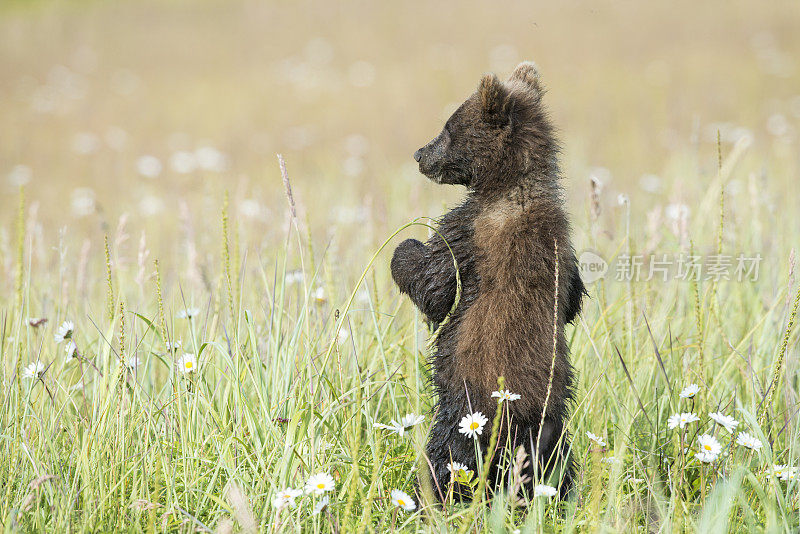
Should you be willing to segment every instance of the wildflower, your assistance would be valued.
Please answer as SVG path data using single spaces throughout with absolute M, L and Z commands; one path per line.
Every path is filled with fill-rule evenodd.
M 391 500 L 393 505 L 401 508 L 405 511 L 410 512 L 416 509 L 416 504 L 411 496 L 404 492 L 398 489 L 393 489 L 391 492 Z
M 586 434 L 590 440 L 595 442 L 600 446 L 606 446 L 607 444 L 601 437 L 587 430 Z
M 424 421 L 424 416 L 418 416 L 413 412 L 406 415 L 401 419 L 400 424 L 405 428 L 417 425 Z
M 547 485 L 543 484 L 539 484 L 534 487 L 533 496 L 536 497 L 542 496 L 550 498 L 555 496 L 558 492 L 557 488 Z
M 614 456 L 607 456 L 609 457 L 601 458 L 601 463 L 614 464 L 618 464 L 622 462 L 619 459 Z
M 699 446 L 699 451 L 696 455 L 698 460 L 704 463 L 710 463 L 717 459 L 721 451 L 721 445 L 717 439 L 710 435 L 704 434 L 698 438 Z
M 319 515 L 325 507 L 328 506 L 330 500 L 328 496 L 326 496 L 316 502 L 313 509 L 313 515 Z
M 448 472 L 449 470 L 451 474 L 451 478 L 458 480 L 464 478 L 468 480 L 471 476 L 472 472 L 465 464 L 457 462 L 450 462 L 447 466 Z
M 175 352 L 176 351 L 182 347 L 182 341 L 180 340 L 177 340 L 173 341 L 167 341 L 166 346 L 167 350 L 171 352 Z
M 773 464 L 772 469 L 772 474 L 779 478 L 786 472 L 789 467 L 788 465 L 780 464 Z
M 272 503 L 275 508 L 279 510 L 288 505 L 289 507 L 293 508 L 297 505 L 295 499 L 303 494 L 303 490 L 287 487 L 279 492 L 273 499 Z
M 196 149 L 194 155 L 197 165 L 201 169 L 216 172 L 223 172 L 227 166 L 227 159 L 225 155 L 214 147 L 208 146 L 204 146 Z
M 192 308 L 187 308 L 178 312 L 177 317 L 181 319 L 191 319 L 196 316 L 200 314 L 200 309 L 195 307 L 190 307 Z
M 473 438 L 482 433 L 484 426 L 488 420 L 481 412 L 476 412 L 471 414 L 470 414 L 463 417 L 460 422 L 458 431 L 470 438 Z
M 762 445 L 761 441 L 755 437 L 745 432 L 742 432 L 738 434 L 736 441 L 737 444 L 753 450 L 757 450 L 761 449 Z
M 796 479 L 797 472 L 797 468 L 787 465 L 773 465 L 772 470 L 773 474 L 778 478 L 785 481 L 792 480 Z
M 677 427 L 684 428 L 686 424 L 700 420 L 699 417 L 693 413 L 682 413 L 680 414 L 675 414 L 669 417 L 668 422 L 668 428 L 673 429 Z
M 195 371 L 197 366 L 197 360 L 194 354 L 188 353 L 184 353 L 181 357 L 178 362 L 178 366 L 183 374 L 190 373 Z
M 709 413 L 709 417 L 718 424 L 722 426 L 729 432 L 733 432 L 739 423 L 733 417 L 727 416 L 723 414 L 718 412 Z
M 188 174 L 194 172 L 197 167 L 197 162 L 194 154 L 187 151 L 177 151 L 171 155 L 169 162 L 171 168 L 176 172 L 180 174 Z
M 143 155 L 137 159 L 136 163 L 137 171 L 143 176 L 149 178 L 157 178 L 161 173 L 162 169 L 162 165 L 159 159 L 151 155 Z
M 424 420 L 424 416 L 418 416 L 413 412 L 406 415 L 398 422 L 392 418 L 389 425 L 377 423 L 373 425 L 374 427 L 389 430 L 401 436 L 404 436 L 405 430 L 420 423 Z
M 65 346 L 66 362 L 69 362 L 78 355 L 78 349 L 76 343 L 70 339 Z
M 74 323 L 70 321 L 66 321 L 58 328 L 54 337 L 56 343 L 60 343 L 65 340 L 72 338 L 74 331 Z
M 31 168 L 23 164 L 19 164 L 14 166 L 7 176 L 8 182 L 13 186 L 18 187 L 27 184 L 31 179 L 33 174 Z
M 344 343 L 349 339 L 350 335 L 349 331 L 343 328 L 342 327 L 337 334 L 337 343 L 340 344 Z
M 299 270 L 292 271 L 286 272 L 284 280 L 286 285 L 291 285 L 303 282 L 304 277 L 304 273 Z
M 501 402 L 506 400 L 511 401 L 519 400 L 522 397 L 518 394 L 513 393 L 508 390 L 501 390 L 492 392 L 491 397 L 495 398 L 499 398 Z
M 45 370 L 45 366 L 42 362 L 38 361 L 30 364 L 25 367 L 22 372 L 22 378 L 30 379 L 41 378 Z
M 692 398 L 698 393 L 700 389 L 698 385 L 693 383 L 686 387 L 680 392 L 679 397 L 682 398 Z
M 324 287 L 317 287 L 310 295 L 312 299 L 319 303 L 325 303 L 327 299 L 325 293 Z
M 140 365 L 141 365 L 141 362 L 139 358 L 135 356 L 130 356 L 125 362 L 125 366 L 128 370 L 133 371 Z
M 305 493 L 307 494 L 322 495 L 327 492 L 335 489 L 335 483 L 332 477 L 326 473 L 319 473 L 311 476 L 306 483 L 305 488 Z

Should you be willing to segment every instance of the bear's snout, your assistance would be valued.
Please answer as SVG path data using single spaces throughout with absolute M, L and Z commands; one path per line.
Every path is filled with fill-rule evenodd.
M 419 165 L 420 172 L 438 183 L 441 183 L 441 170 L 447 156 L 447 152 L 450 142 L 450 137 L 446 130 L 414 153 L 414 159 Z

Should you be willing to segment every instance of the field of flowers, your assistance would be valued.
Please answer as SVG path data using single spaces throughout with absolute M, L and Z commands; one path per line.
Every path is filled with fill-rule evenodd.
M 44 2 L 0 3 L 0 521 L 7 532 L 138 531 L 199 532 L 583 532 L 790 532 L 800 530 L 800 350 L 798 346 L 800 211 L 800 5 L 784 2 L 555 3 L 242 1 Z M 458 201 L 463 191 L 426 182 L 410 155 L 438 132 L 449 113 L 474 90 L 483 71 L 507 76 L 518 61 L 537 61 L 563 145 L 562 167 L 575 244 L 589 292 L 581 317 L 566 331 L 578 382 L 570 429 L 577 482 L 573 499 L 559 502 L 554 481 L 536 480 L 532 495 L 519 491 L 523 457 L 510 458 L 508 490 L 487 494 L 484 475 L 453 461 L 450 480 L 417 487 L 432 404 L 426 323 L 392 283 L 388 264 L 394 247 L 405 237 L 426 238 L 428 222 Z M 461 440 L 491 432 L 517 394 L 497 386 L 498 413 L 463 414 Z M 473 489 L 472 503 L 457 502 L 447 490 L 456 479 Z

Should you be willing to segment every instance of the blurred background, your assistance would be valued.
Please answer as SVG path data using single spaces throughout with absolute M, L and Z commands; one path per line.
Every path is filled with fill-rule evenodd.
M 220 214 L 224 190 L 230 193 L 230 210 L 244 247 L 266 258 L 285 243 L 286 200 L 275 153 L 284 154 L 303 224 L 308 224 L 317 248 L 330 251 L 334 262 L 363 261 L 396 227 L 420 215 L 437 216 L 464 192 L 430 184 L 418 172 L 410 154 L 437 134 L 449 113 L 474 90 L 482 73 L 492 71 L 506 77 L 519 60 L 536 60 L 548 89 L 546 100 L 564 145 L 563 166 L 578 247 L 589 243 L 590 176 L 602 185 L 603 216 L 613 214 L 620 193 L 631 198 L 634 231 L 647 225 L 647 214 L 659 209 L 656 225 L 695 205 L 717 171 L 719 133 L 723 157 L 744 137 L 759 156 L 728 184 L 731 195 L 763 194 L 777 183 L 763 223 L 797 224 L 796 210 L 780 211 L 781 203 L 798 198 L 798 129 L 800 125 L 800 5 L 796 2 L 681 1 L 659 2 L 325 2 L 185 1 L 46 2 L 5 0 L 0 7 L 0 248 L 10 251 L 19 187 L 25 185 L 35 261 L 54 266 L 51 248 L 60 243 L 60 262 L 77 260 L 79 250 L 102 248 L 102 235 L 111 233 L 116 263 L 135 263 L 141 232 L 146 232 L 148 254 L 178 269 L 196 270 L 219 252 Z M 6 254 L 2 264 L 9 276 L 13 271 L 12 254 Z

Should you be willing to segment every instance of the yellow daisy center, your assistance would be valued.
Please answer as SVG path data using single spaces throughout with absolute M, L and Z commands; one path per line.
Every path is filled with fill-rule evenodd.
M 705 449 L 710 451 L 713 448 L 709 445 L 708 444 L 704 445 L 704 447 Z
M 471 429 L 469 430 L 474 430 L 478 428 L 480 426 L 478 422 L 472 422 L 469 427 Z
M 316 486 L 320 489 L 324 489 L 325 487 L 324 483 L 320 483 Z
M 399 501 L 397 501 L 400 506 L 405 506 L 406 504 L 404 500 L 400 499 L 397 500 Z
M 191 361 L 187 361 L 185 364 L 185 366 L 187 369 L 191 369 L 193 367 L 193 363 Z

